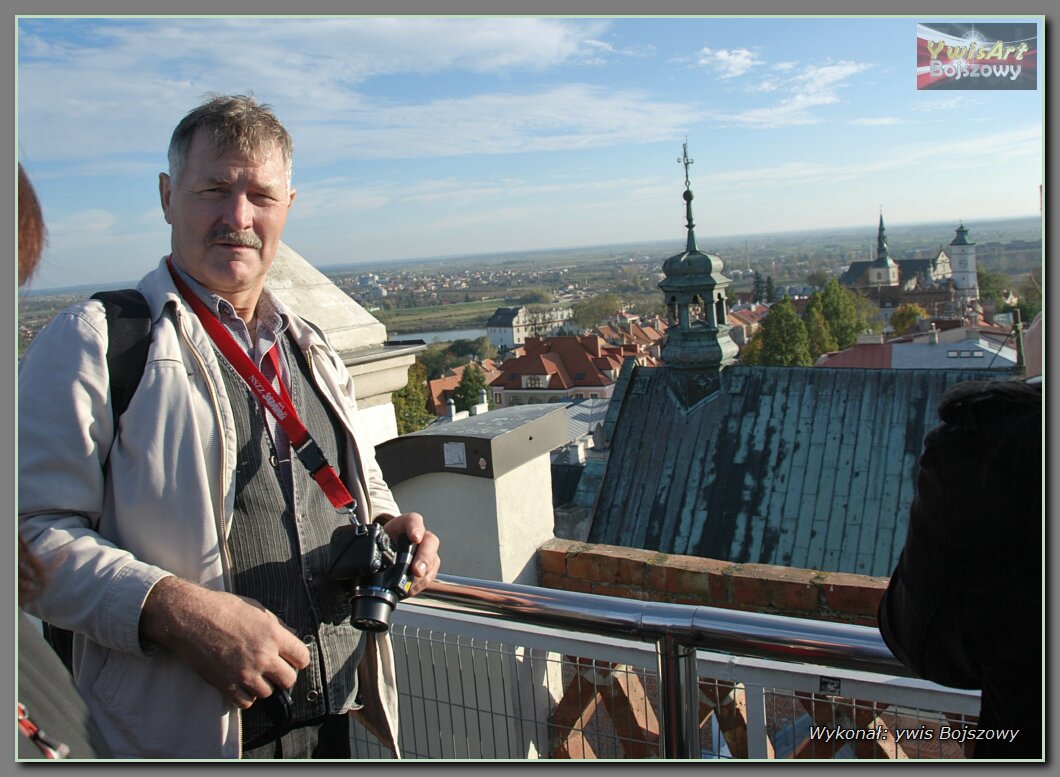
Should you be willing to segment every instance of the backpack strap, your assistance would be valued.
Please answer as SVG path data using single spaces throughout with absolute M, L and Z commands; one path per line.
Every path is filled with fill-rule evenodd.
M 135 289 L 98 292 L 91 297 L 102 302 L 105 310 L 108 328 L 107 362 L 110 381 L 114 425 L 127 407 L 140 382 L 147 360 L 152 322 L 150 309 L 142 293 Z
M 118 420 L 127 407 L 140 382 L 146 363 L 151 337 L 152 320 L 149 306 L 141 293 L 135 289 L 96 292 L 91 298 L 101 301 L 105 309 L 108 331 L 107 363 L 110 380 L 113 419 L 116 435 Z M 59 656 L 65 666 L 72 672 L 72 632 L 45 621 L 43 625 L 44 637 Z

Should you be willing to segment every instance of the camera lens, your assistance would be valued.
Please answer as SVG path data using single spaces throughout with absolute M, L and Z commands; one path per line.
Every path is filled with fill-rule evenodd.
M 351 618 L 355 626 L 362 631 L 373 632 L 382 632 L 388 630 L 391 614 L 397 601 L 397 596 L 388 589 L 374 586 L 358 586 L 355 590 L 351 600 L 352 604 Z

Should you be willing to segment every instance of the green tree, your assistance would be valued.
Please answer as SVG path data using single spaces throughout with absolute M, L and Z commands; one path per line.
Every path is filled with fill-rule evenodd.
M 765 294 L 766 302 L 771 304 L 776 302 L 776 290 L 773 278 L 771 275 L 766 277 L 765 288 Z
M 752 301 L 757 303 L 766 300 L 766 290 L 765 283 L 760 273 L 755 269 L 753 278 L 752 295 Z
M 913 303 L 908 303 L 900 306 L 896 309 L 891 318 L 891 325 L 896 335 L 904 334 L 914 328 L 918 320 L 930 318 L 930 314 L 920 305 Z
M 832 277 L 827 270 L 821 269 L 810 272 L 806 277 L 806 283 L 811 286 L 817 289 L 823 289 L 830 279 Z
M 853 294 L 841 286 L 836 279 L 830 279 L 822 292 L 822 312 L 841 350 L 856 344 L 858 334 L 868 327 L 868 323 L 863 313 L 859 312 Z
M 495 359 L 498 354 L 498 349 L 490 340 L 488 336 L 483 336 L 472 340 L 466 339 L 459 339 L 451 342 L 449 346 L 448 351 L 455 356 L 463 358 L 476 358 L 480 361 L 487 359 Z
M 839 349 L 838 343 L 824 315 L 822 297 L 821 292 L 814 292 L 810 298 L 804 316 L 808 339 L 808 343 L 811 359 L 816 360 L 821 354 L 833 352 Z
M 761 364 L 762 348 L 762 340 L 759 333 L 754 336 L 740 349 L 738 361 L 743 365 L 757 365 Z
M 572 309 L 573 319 L 576 326 L 582 329 L 590 329 L 606 322 L 609 318 L 622 309 L 623 302 L 619 296 L 612 293 L 605 293 L 575 304 Z
M 487 401 L 492 407 L 492 403 L 489 397 L 489 389 L 485 374 L 476 362 L 470 362 L 464 370 L 458 385 L 451 395 L 457 411 L 468 411 L 473 406 L 479 404 L 481 390 L 486 389 Z
M 754 339 L 761 339 L 761 355 L 759 363 L 766 366 L 812 366 L 812 360 L 810 354 L 806 326 L 799 317 L 790 298 L 786 296 L 781 301 L 774 304 L 762 321 L 761 329 Z
M 977 281 L 980 299 L 985 300 L 993 300 L 996 306 L 1001 306 L 1003 303 L 1003 292 L 1009 288 L 1010 284 L 1008 277 L 1002 274 L 979 268 L 977 271 Z
M 524 305 L 537 304 L 547 304 L 553 301 L 552 295 L 547 289 L 539 288 L 527 288 L 520 297 L 516 301 Z
M 417 360 L 425 367 L 428 378 L 433 380 L 442 377 L 447 371 L 468 361 L 467 357 L 462 358 L 451 352 L 449 343 L 433 343 L 417 356 Z
M 1020 312 L 1021 321 L 1027 326 L 1042 308 L 1042 301 L 1041 268 L 1035 268 L 1026 277 L 1016 290 L 1018 301 L 1016 307 Z
M 427 371 L 423 364 L 416 362 L 409 369 L 407 384 L 400 390 L 393 393 L 392 397 L 399 435 L 407 434 L 424 428 L 429 424 L 433 417 L 428 408 L 428 396 Z

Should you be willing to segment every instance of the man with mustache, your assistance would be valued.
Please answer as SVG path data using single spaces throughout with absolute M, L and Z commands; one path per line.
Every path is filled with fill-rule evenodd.
M 403 532 L 420 545 L 412 562 L 413 594 L 426 587 L 438 572 L 438 541 L 417 513 L 401 514 L 360 426 L 349 372 L 318 331 L 283 305 L 264 285 L 292 203 L 290 137 L 268 107 L 244 96 L 216 96 L 186 115 L 172 135 L 168 173 L 160 174 L 160 195 L 173 249 L 138 285 L 151 311 L 151 343 L 139 387 L 115 424 L 107 365 L 108 323 L 103 306 L 95 300 L 70 307 L 40 332 L 19 367 L 19 501 L 21 532 L 49 570 L 50 584 L 32 606 L 43 619 L 74 632 L 75 680 L 116 756 L 170 758 L 340 758 L 350 756 L 347 713 L 354 712 L 396 753 L 397 701 L 389 639 L 354 629 L 345 590 L 326 579 L 329 536 L 342 524 L 379 522 L 393 539 Z M 304 443 L 273 410 L 286 399 L 312 439 Z M 274 714 L 280 697 L 291 699 L 280 718 Z M 317 464 L 301 464 L 318 447 Z

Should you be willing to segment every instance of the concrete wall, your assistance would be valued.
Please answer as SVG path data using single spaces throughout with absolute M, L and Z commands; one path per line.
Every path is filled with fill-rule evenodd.
M 481 579 L 532 585 L 538 584 L 536 553 L 538 548 L 553 537 L 552 496 L 549 457 L 545 455 L 531 460 L 495 479 L 475 477 L 454 473 L 430 473 L 406 480 L 391 487 L 401 510 L 420 512 L 440 539 L 444 573 Z

